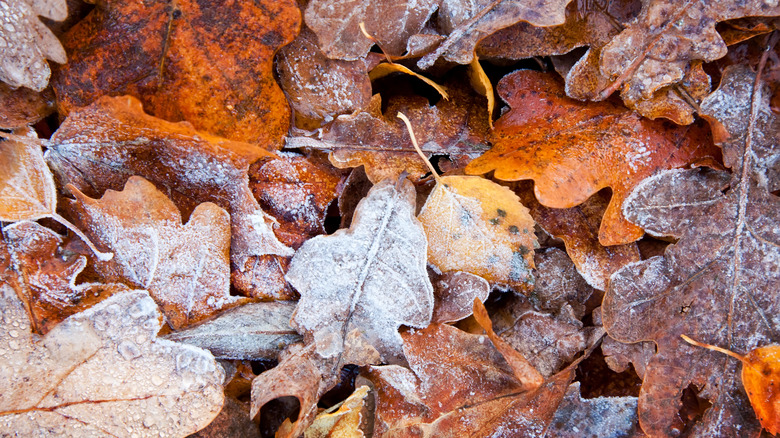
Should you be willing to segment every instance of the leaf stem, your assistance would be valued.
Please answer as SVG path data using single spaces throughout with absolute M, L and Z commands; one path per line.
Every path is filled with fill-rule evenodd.
M 85 234 L 80 230 L 73 224 L 66 219 L 55 212 L 52 212 L 49 216 L 58 222 L 66 227 L 80 238 L 92 251 L 99 260 L 104 261 L 108 261 L 112 259 L 114 255 L 113 253 L 109 252 L 108 253 L 99 251 Z
M 711 350 L 719 352 L 730 356 L 744 362 L 744 356 L 726 349 L 712 345 L 703 343 L 696 341 L 685 335 L 681 334 L 682 339 L 692 345 Z
M 410 135 L 412 143 L 416 151 L 424 161 L 432 173 L 434 177 L 438 184 L 442 184 L 441 178 L 427 157 L 423 153 L 419 146 L 410 121 L 404 113 L 398 112 L 397 117 L 401 119 L 405 124 Z

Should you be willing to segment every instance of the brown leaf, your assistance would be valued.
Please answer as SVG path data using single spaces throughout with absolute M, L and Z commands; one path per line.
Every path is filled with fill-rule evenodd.
M 222 390 L 224 372 L 209 353 L 203 350 L 155 338 L 162 324 L 162 316 L 146 291 L 129 291 L 116 294 L 87 310 L 70 317 L 41 338 L 33 334 L 24 308 L 9 284 L 1 284 L 0 289 L 0 308 L 3 314 L 3 328 L 0 341 L 3 370 L 0 376 L 0 429 L 24 436 L 33 436 L 45 432 L 59 436 L 122 436 L 135 434 L 139 436 L 185 436 L 206 426 L 220 412 L 224 397 Z
M 295 137 L 287 139 L 287 147 L 310 147 L 331 151 L 330 157 L 331 163 L 340 168 L 364 166 L 369 179 L 375 184 L 385 178 L 396 179 L 405 170 L 413 180 L 418 180 L 428 173 L 428 169 L 414 150 L 406 126 L 395 116 L 399 112 L 406 114 L 414 127 L 423 152 L 428 156 L 437 155 L 447 156 L 458 166 L 463 166 L 485 150 L 489 125 L 482 97 L 470 92 L 464 78 L 456 77 L 444 82 L 444 86 L 452 91 L 450 100 L 441 100 L 432 107 L 423 96 L 400 96 L 389 101 L 383 114 L 381 96 L 375 95 L 366 111 L 338 117 L 331 124 L 324 126 L 321 138 Z
M 365 398 L 369 391 L 369 387 L 364 385 L 358 388 L 342 403 L 338 405 L 338 409 L 333 412 L 330 412 L 334 407 L 318 414 L 314 421 L 304 432 L 304 438 L 363 438 L 364 434 L 360 427 L 361 425 L 361 411 L 364 407 L 365 403 Z M 278 437 L 284 428 L 284 424 L 277 434 Z
M 352 61 L 334 60 L 329 58 L 318 48 L 316 35 L 305 27 L 299 36 L 290 44 L 282 48 L 276 58 L 276 67 L 279 73 L 280 84 L 285 93 L 294 113 L 296 127 L 305 130 L 313 130 L 341 114 L 348 114 L 368 107 L 372 89 L 368 74 L 370 63 L 366 57 Z
M 484 178 L 471 176 L 446 176 L 439 179 L 418 216 L 428 238 L 428 261 L 442 271 L 463 271 L 481 276 L 493 284 L 502 284 L 521 289 L 533 284 L 533 251 L 538 245 L 534 232 L 534 223 L 528 212 L 511 190 Z
M 358 207 L 349 230 L 342 229 L 329 236 L 318 236 L 307 241 L 294 255 L 286 278 L 300 293 L 301 297 L 291 323 L 299 332 L 304 334 L 307 342 L 315 344 L 317 353 L 324 358 L 336 358 L 344 364 L 354 363 L 360 352 L 347 350 L 347 340 L 351 332 L 358 330 L 362 341 L 376 348 L 387 362 L 398 362 L 401 355 L 401 340 L 397 328 L 402 324 L 414 327 L 425 327 L 430 321 L 433 309 L 433 288 L 428 277 L 425 264 L 427 244 L 422 226 L 414 216 L 415 202 L 415 191 L 411 182 L 386 180 L 374 186 Z
M 170 123 L 143 113 L 140 102 L 132 97 L 103 97 L 94 104 L 71 114 L 52 137 L 46 157 L 62 185 L 71 184 L 89 196 L 98 197 L 107 189 L 121 190 L 130 175 L 140 175 L 165 190 L 186 218 L 200 202 L 212 202 L 229 211 L 232 229 L 231 244 L 231 259 L 234 275 L 245 281 L 236 283 L 248 295 L 268 298 L 288 298 L 292 295 L 285 287 L 280 274 L 281 262 L 272 257 L 292 255 L 292 250 L 278 242 L 272 231 L 273 220 L 262 212 L 248 185 L 247 169 L 258 158 L 275 156 L 247 143 L 234 142 L 202 133 L 183 123 Z M 265 282 L 275 274 L 278 280 L 270 285 Z M 267 289 L 252 288 L 267 285 Z
M 646 367 L 652 358 L 656 353 L 656 345 L 652 342 L 640 342 L 629 344 L 623 343 L 616 340 L 610 336 L 604 338 L 601 346 L 605 361 L 611 370 L 620 373 L 627 371 L 631 365 L 640 379 L 644 379 Z
M 0 80 L 15 88 L 23 86 L 36 91 L 41 91 L 47 86 L 51 72 L 45 58 L 61 64 L 66 62 L 66 53 L 56 36 L 39 20 L 38 15 L 57 21 L 64 20 L 67 16 L 67 5 L 65 0 L 38 0 L 36 1 L 10 1 L 4 2 L 3 12 L 0 16 L 0 39 L 2 46 L 0 57 L 3 61 L 0 67 Z
M 438 12 L 438 25 L 448 36 L 433 52 L 426 55 L 417 63 L 420 68 L 430 68 L 439 57 L 460 64 L 470 64 L 474 55 L 475 48 L 479 41 L 498 30 L 522 21 L 541 27 L 558 25 L 564 23 L 566 5 L 572 0 L 558 0 L 548 1 L 532 0 L 516 1 L 494 0 L 481 0 L 465 3 L 458 0 L 443 0 Z
M 261 438 L 260 432 L 257 426 L 249 417 L 249 410 L 246 404 L 232 397 L 225 397 L 225 402 L 223 408 L 214 420 L 205 428 L 189 436 L 188 438 L 218 438 L 231 437 L 254 438 Z
M 107 262 L 97 261 L 94 268 L 108 280 L 123 282 L 148 290 L 164 312 L 168 322 L 175 330 L 211 315 L 219 310 L 234 306 L 242 301 L 239 297 L 230 296 L 230 270 L 229 266 L 230 218 L 226 211 L 212 203 L 204 203 L 194 209 L 187 224 L 183 225 L 180 213 L 174 204 L 152 184 L 139 176 L 129 178 L 122 192 L 107 190 L 100 200 L 91 199 L 73 187 L 72 191 L 78 201 L 69 205 L 78 221 L 98 244 L 114 252 L 115 257 Z
M 346 60 L 355 60 L 364 57 L 375 43 L 363 35 L 359 27 L 360 22 L 364 23 L 368 33 L 376 38 L 385 52 L 391 55 L 401 55 L 406 47 L 406 42 L 409 37 L 420 32 L 438 5 L 439 0 L 410 0 L 400 1 L 366 0 L 311 0 L 308 5 L 305 14 L 306 25 L 316 33 L 321 50 L 330 58 Z
M 699 126 L 675 127 L 663 122 L 644 120 L 635 113 L 608 102 L 582 103 L 565 97 L 562 85 L 549 75 L 531 71 L 519 71 L 504 77 L 499 84 L 499 93 L 513 108 L 496 122 L 493 149 L 471 162 L 465 170 L 470 174 L 480 174 L 495 170 L 495 177 L 504 180 L 534 179 L 534 192 L 541 204 L 553 208 L 569 208 L 579 204 L 604 187 L 612 188 L 612 197 L 601 223 L 598 239 L 602 245 L 626 244 L 639 239 L 643 233 L 642 229 L 625 220 L 620 207 L 631 188 L 644 178 L 662 169 L 683 166 L 703 157 L 717 156 L 719 152 L 712 144 L 705 129 Z
M 251 3 L 229 0 L 200 5 L 197 1 L 182 0 L 172 4 L 161 1 L 146 4 L 117 1 L 99 2 L 92 12 L 64 35 L 63 41 L 69 55 L 69 62 L 56 72 L 52 81 L 62 117 L 77 108 L 89 105 L 103 95 L 133 95 L 141 100 L 149 113 L 170 121 L 188 121 L 200 130 L 235 140 L 255 143 L 272 150 L 279 148 L 289 126 L 289 107 L 273 77 L 272 64 L 275 50 L 294 39 L 300 25 L 300 12 L 293 0 Z
M 752 70 L 737 67 L 726 70 L 719 90 L 705 100 L 701 110 L 726 128 L 732 137 L 722 144 L 725 164 L 733 169 L 733 174 L 701 169 L 666 171 L 648 179 L 638 185 L 624 206 L 628 218 L 640 224 L 652 234 L 679 238 L 677 243 L 666 248 L 664 256 L 629 265 L 613 275 L 603 303 L 603 324 L 612 337 L 622 342 L 654 341 L 659 350 L 648 363 L 640 396 L 639 415 L 642 428 L 650 435 L 670 435 L 683 426 L 675 420 L 683 389 L 692 384 L 704 389 L 699 395 L 713 404 L 692 431 L 702 436 L 735 434 L 745 435 L 759 432 L 759 425 L 736 378 L 738 362 L 682 343 L 681 333 L 714 345 L 721 345 L 741 354 L 780 337 L 780 301 L 777 294 L 780 265 L 780 225 L 777 221 L 780 201 L 767 190 L 775 183 L 777 120 L 767 108 L 768 94 Z
M 571 308 L 573 313 L 577 319 L 581 319 L 590 309 L 590 304 L 596 299 L 600 303 L 601 295 L 596 292 L 577 271 L 574 264 L 564 251 L 554 247 L 535 251 L 536 277 L 533 291 L 528 297 L 536 310 L 551 313 L 556 313 L 566 305 Z
M 14 90 L 4 83 L 0 83 L 0 129 L 15 129 L 24 127 L 35 123 L 54 112 L 55 100 L 54 95 L 50 87 L 39 93 L 26 88 L 19 88 Z
M 431 322 L 438 323 L 454 322 L 470 316 L 473 312 L 473 302 L 475 298 L 483 302 L 488 298 L 491 288 L 486 280 L 476 275 L 460 271 L 447 271 L 433 280 L 435 303 Z

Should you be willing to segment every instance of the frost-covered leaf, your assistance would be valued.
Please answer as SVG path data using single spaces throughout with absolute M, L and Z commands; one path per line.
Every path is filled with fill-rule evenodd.
M 67 16 L 67 0 L 1 0 L 0 5 L 0 79 L 14 88 L 23 86 L 40 92 L 47 86 L 51 72 L 45 58 L 61 64 L 66 62 L 66 53 L 56 36 L 39 20 L 38 15 L 57 21 L 64 20 Z
M 645 436 L 638 429 L 637 420 L 637 398 L 628 396 L 624 397 L 602 397 L 583 399 L 580 394 L 580 381 L 571 384 L 567 390 L 564 398 L 554 416 L 545 436 L 547 438 L 578 438 L 582 437 L 617 438 Z
M 293 302 L 276 301 L 272 302 L 249 303 L 226 311 L 209 320 L 165 336 L 166 339 L 191 344 L 210 351 L 216 357 L 222 359 L 257 360 L 276 360 L 280 352 L 288 345 L 300 340 L 300 336 L 288 325 L 295 306 Z
M 426 254 L 427 244 L 422 227 L 414 216 L 415 202 L 415 190 L 409 181 L 384 180 L 373 187 L 366 198 L 359 204 L 349 230 L 340 230 L 329 236 L 317 236 L 306 242 L 294 255 L 286 279 L 302 294 L 291 324 L 316 346 L 317 352 L 324 358 L 341 357 L 344 364 L 350 363 L 355 352 L 345 351 L 345 340 L 350 333 L 357 329 L 368 343 L 378 350 L 386 361 L 397 361 L 401 353 L 401 339 L 397 328 L 402 324 L 414 327 L 425 327 L 430 321 L 433 309 L 433 289 L 426 271 Z
M 26 312 L 14 289 L 3 283 L 0 287 L 0 306 L 3 328 L 0 332 L 0 388 L 0 430 L 23 436 L 38 436 L 44 432 L 58 436 L 137 436 L 141 437 L 184 436 L 203 428 L 219 413 L 224 399 L 222 387 L 224 372 L 209 353 L 197 348 L 155 338 L 162 324 L 162 316 L 146 291 L 123 292 L 112 296 L 84 312 L 71 316 L 43 337 L 32 334 Z
M 39 142 L 34 131 L 30 130 L 19 131 L 21 138 L 0 140 L 0 220 L 5 221 L 35 220 L 50 215 L 56 211 L 56 190 L 51 172 L 45 163 Z
M 435 299 L 435 305 L 431 322 L 437 322 L 441 323 L 454 322 L 465 318 L 472 314 L 473 304 L 475 298 L 482 302 L 487 299 L 491 289 L 489 283 L 484 279 L 476 275 L 460 271 L 448 271 L 433 280 Z
M 129 178 L 122 192 L 109 190 L 98 200 L 90 198 L 73 187 L 72 191 L 78 200 L 70 205 L 88 235 L 100 245 L 114 251 L 115 257 L 108 262 L 96 261 L 95 269 L 110 281 L 122 281 L 148 290 L 162 309 L 172 327 L 177 329 L 204 318 L 219 310 L 238 304 L 242 299 L 230 295 L 229 247 L 230 243 L 230 218 L 226 211 L 212 203 L 204 203 L 195 208 L 184 226 L 179 211 L 173 203 L 151 183 L 140 177 Z
M 338 405 L 338 409 L 333 412 L 334 407 L 318 414 L 314 421 L 304 432 L 304 438 L 363 438 L 364 434 L 360 427 L 361 425 L 361 411 L 364 407 L 365 403 L 365 399 L 369 391 L 369 387 L 364 385 L 356 389 L 348 398 Z M 287 419 L 278 432 L 277 436 L 284 435 L 285 432 L 291 425 Z
M 719 136 L 726 165 L 732 167 L 732 173 L 700 169 L 665 171 L 640 183 L 623 206 L 626 216 L 654 234 L 678 238 L 677 244 L 667 246 L 663 255 L 630 265 L 613 274 L 603 304 L 603 323 L 611 337 L 622 342 L 654 341 L 658 349 L 647 365 L 639 398 L 639 418 L 643 430 L 650 435 L 674 435 L 682 426 L 674 421 L 683 389 L 692 384 L 702 389 L 698 395 L 713 404 L 691 431 L 698 436 L 742 436 L 759 433 L 760 425 L 737 378 L 739 361 L 689 345 L 679 337 L 684 334 L 702 342 L 723 347 L 740 354 L 776 341 L 780 336 L 780 229 L 780 199 L 768 191 L 777 184 L 775 171 L 778 160 L 777 118 L 767 107 L 769 96 L 763 84 L 748 67 L 732 67 L 725 70 L 719 89 L 703 102 L 702 110 L 718 129 L 728 131 L 729 139 Z
M 534 223 L 526 208 L 519 201 L 518 197 L 509 189 L 481 177 L 465 176 L 444 176 L 430 194 L 418 217 L 428 238 L 428 261 L 442 271 L 463 271 L 478 275 L 493 283 L 503 284 L 522 289 L 532 284 L 533 252 L 537 244 L 534 232 Z
M 328 57 L 345 60 L 356 60 L 366 55 L 374 43 L 361 32 L 359 24 L 364 22 L 367 32 L 378 40 L 383 50 L 392 55 L 401 55 L 406 47 L 408 38 L 420 32 L 441 0 L 311 0 L 306 8 L 305 19 L 307 26 L 316 33 L 320 48 Z

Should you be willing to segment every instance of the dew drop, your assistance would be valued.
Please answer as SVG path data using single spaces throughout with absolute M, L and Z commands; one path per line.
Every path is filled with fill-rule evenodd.
M 17 338 L 19 335 L 18 331 L 14 330 L 10 330 L 9 332 L 9 336 L 13 338 Z
M 156 386 L 160 386 L 164 381 L 163 378 L 156 374 L 154 374 L 151 378 L 151 382 Z
M 11 340 L 8 345 L 13 350 L 18 350 L 20 347 L 19 343 L 15 340 Z
M 135 359 L 141 355 L 141 352 L 137 345 L 131 341 L 126 340 L 120 343 L 117 349 L 119 353 L 124 359 L 129 360 Z

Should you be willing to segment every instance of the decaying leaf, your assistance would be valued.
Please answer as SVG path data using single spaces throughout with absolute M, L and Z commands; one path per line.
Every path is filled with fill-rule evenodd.
M 726 140 L 720 137 L 725 163 L 733 173 L 701 169 L 665 171 L 640 183 L 624 205 L 625 215 L 655 235 L 671 236 L 680 240 L 666 248 L 664 255 L 627 266 L 613 275 L 603 303 L 603 323 L 610 336 L 622 342 L 654 341 L 659 349 L 647 365 L 639 400 L 639 416 L 642 429 L 651 436 L 672 434 L 683 426 L 675 420 L 682 391 L 692 383 L 703 390 L 698 394 L 713 404 L 691 432 L 700 436 L 731 436 L 756 434 L 761 428 L 737 379 L 738 361 L 687 345 L 679 337 L 685 334 L 712 345 L 720 345 L 741 354 L 780 338 L 780 301 L 776 292 L 780 284 L 780 225 L 777 220 L 780 200 L 767 190 L 776 185 L 777 141 L 777 120 L 767 106 L 769 96 L 755 73 L 744 67 L 733 67 L 726 70 L 719 89 L 703 102 L 702 110 L 731 136 Z
M 528 298 L 534 309 L 540 311 L 548 313 L 556 313 L 566 306 L 570 308 L 576 319 L 581 319 L 591 310 L 589 305 L 594 301 L 600 303 L 601 294 L 597 293 L 577 271 L 574 264 L 564 251 L 553 247 L 536 251 L 534 256 L 536 267 L 536 279 L 533 291 Z M 508 305 L 504 307 L 510 309 L 513 305 Z
M 150 4 L 119 1 L 99 1 L 94 10 L 64 35 L 63 42 L 69 54 L 69 62 L 56 72 L 52 81 L 61 115 L 67 115 L 75 108 L 89 105 L 103 95 L 133 95 L 141 100 L 149 113 L 169 121 L 188 121 L 200 130 L 235 140 L 259 144 L 266 149 L 278 149 L 289 127 L 289 107 L 273 76 L 273 56 L 277 49 L 294 39 L 300 25 L 300 12 L 293 0 L 253 2 L 226 0 L 204 4 L 191 0 L 179 0 L 174 4 L 155 2 Z
M 532 71 L 519 71 L 504 77 L 499 83 L 499 94 L 513 108 L 497 121 L 492 149 L 469 164 L 465 170 L 470 174 L 480 174 L 495 170 L 495 178 L 511 181 L 526 179 L 534 179 L 534 193 L 541 204 L 553 208 L 569 208 L 581 203 L 602 188 L 612 188 L 612 197 L 601 222 L 599 240 L 602 245 L 626 244 L 639 239 L 643 233 L 641 228 L 625 220 L 620 208 L 631 187 L 659 170 L 682 166 L 706 157 L 717 157 L 719 153 L 702 126 L 677 127 L 665 122 L 644 120 L 635 113 L 609 102 L 589 103 L 578 102 L 566 97 L 562 85 L 550 75 Z
M 4 283 L 0 288 L 0 308 L 4 327 L 0 334 L 0 353 L 3 365 L 0 372 L 0 430 L 13 432 L 22 436 L 36 436 L 43 432 L 59 436 L 185 436 L 206 426 L 220 412 L 224 397 L 222 390 L 224 372 L 207 351 L 155 338 L 162 324 L 162 316 L 146 291 L 132 291 L 116 294 L 87 310 L 68 318 L 42 338 L 32 334 L 26 313 L 13 288 Z
M 438 5 L 440 0 L 406 0 L 402 1 L 374 0 L 313 0 L 308 3 L 305 14 L 306 25 L 316 33 L 321 50 L 330 58 L 346 60 L 356 60 L 365 56 L 375 42 L 365 37 L 358 26 L 364 22 L 367 32 L 376 38 L 385 52 L 391 55 L 401 55 L 406 48 L 408 38 L 412 35 L 419 33 Z
M 35 123 L 54 112 L 55 100 L 53 93 L 49 87 L 41 93 L 35 92 L 27 88 L 23 87 L 14 90 L 4 83 L 0 83 L 0 128 L 5 129 L 18 129 Z
M 67 5 L 65 0 L 6 0 L 1 3 L 0 25 L 0 80 L 15 88 L 23 86 L 36 91 L 41 91 L 47 86 L 51 72 L 46 61 L 46 58 L 61 64 L 66 62 L 66 53 L 56 36 L 39 20 L 38 15 L 57 21 L 64 20 L 67 16 Z
M 230 295 L 229 247 L 230 243 L 230 218 L 226 211 L 212 203 L 203 203 L 194 209 L 187 224 L 183 225 L 180 213 L 174 204 L 151 183 L 140 177 L 134 176 L 128 179 L 123 191 L 119 192 L 108 189 L 100 200 L 90 198 L 73 187 L 72 191 L 77 200 L 70 207 L 79 222 L 90 236 L 102 247 L 108 248 L 116 254 L 110 262 L 97 261 L 94 268 L 108 280 L 125 282 L 148 290 L 166 315 L 167 321 L 175 330 L 241 302 L 241 298 Z
M 385 180 L 374 186 L 356 210 L 351 227 L 328 236 L 317 236 L 307 241 L 294 255 L 286 279 L 302 294 L 291 324 L 316 346 L 317 353 L 325 358 L 338 357 L 343 364 L 351 363 L 357 352 L 345 351 L 348 334 L 357 329 L 364 341 L 381 353 L 385 361 L 398 361 L 401 354 L 401 339 L 397 328 L 402 324 L 414 327 L 425 327 L 430 321 L 433 309 L 433 289 L 426 271 L 427 242 L 421 225 L 414 216 L 415 204 L 415 190 L 410 182 Z
M 511 190 L 481 177 L 469 176 L 445 176 L 439 180 L 421 210 L 418 218 L 422 224 L 428 239 L 428 261 L 442 271 L 463 271 L 478 275 L 493 283 L 508 285 L 520 289 L 527 288 L 532 284 L 533 252 L 538 245 L 534 233 L 534 223 L 528 212 Z
M 278 256 L 289 257 L 293 251 L 279 242 L 272 232 L 273 220 L 262 212 L 249 187 L 247 173 L 249 166 L 259 158 L 275 156 L 251 145 L 208 135 L 194 129 L 188 124 L 167 122 L 144 113 L 139 100 L 129 97 L 103 97 L 91 106 L 72 112 L 51 139 L 46 157 L 62 185 L 71 184 L 88 196 L 99 197 L 106 189 L 121 190 L 131 175 L 142 176 L 167 192 L 184 217 L 188 217 L 195 207 L 203 202 L 212 202 L 229 211 L 231 224 L 231 259 L 234 276 L 246 277 L 250 280 L 235 283 L 248 295 L 269 298 L 289 298 L 280 271 L 280 262 L 260 258 Z M 274 273 L 280 281 L 266 285 L 267 289 L 252 288 L 254 278 L 273 278 Z
M 217 417 L 205 428 L 194 434 L 188 436 L 188 438 L 218 438 L 231 437 L 254 438 L 261 438 L 260 432 L 257 426 L 249 417 L 249 410 L 246 404 L 232 397 L 226 396 L 224 405 Z
M 23 130 L 19 132 L 21 139 L 5 139 L 0 141 L 0 200 L 0 220 L 5 221 L 36 220 L 56 213 L 56 190 L 53 177 L 44 160 L 42 151 L 35 132 L 31 130 Z
M 363 438 L 364 434 L 360 428 L 361 422 L 361 412 L 365 403 L 365 398 L 369 391 L 369 387 L 364 385 L 358 388 L 342 403 L 338 405 L 338 409 L 332 408 L 318 414 L 314 421 L 304 432 L 304 438 Z M 278 431 L 276 436 L 287 436 L 287 431 L 291 424 L 288 418 Z
M 580 382 L 574 382 L 568 388 L 564 398 L 554 416 L 550 426 L 546 432 L 545 438 L 576 438 L 585 437 L 614 438 L 637 437 L 644 436 L 637 428 L 637 398 L 628 396 L 624 397 L 600 397 L 588 399 L 583 399 L 580 394 Z
M 465 3 L 458 0 L 442 0 L 438 15 L 438 24 L 448 36 L 433 52 L 426 55 L 417 63 L 420 68 L 430 68 L 438 58 L 442 57 L 447 60 L 465 65 L 471 63 L 477 42 L 496 31 L 524 20 L 538 27 L 559 25 L 565 22 L 565 6 L 572 0 L 554 0 L 550 1 L 532 0 L 516 1 L 494 0 L 479 0 Z
M 460 271 L 447 271 L 433 280 L 435 303 L 431 322 L 445 323 L 458 321 L 467 317 L 473 313 L 473 305 L 474 299 L 484 302 L 488 297 L 491 289 L 489 283 L 484 279 L 476 275 Z

